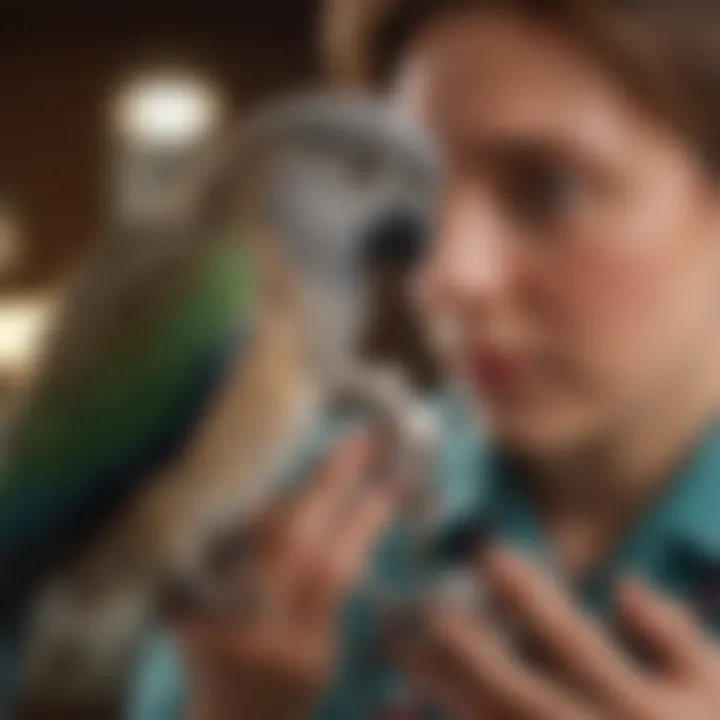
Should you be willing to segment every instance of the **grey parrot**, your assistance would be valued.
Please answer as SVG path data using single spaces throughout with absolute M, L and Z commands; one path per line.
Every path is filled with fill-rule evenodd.
M 246 120 L 228 142 L 147 217 L 109 233 L 73 285 L 44 348 L 43 359 L 4 431 L 0 477 L 0 619 L 22 651 L 14 686 L 20 705 L 59 708 L 111 707 L 121 689 L 140 634 L 158 615 L 162 595 L 176 578 L 201 578 L 207 551 L 218 528 L 242 526 L 276 499 L 310 429 L 342 391 L 363 397 L 397 430 L 427 436 L 427 423 L 408 424 L 411 392 L 362 369 L 358 349 L 372 295 L 366 269 L 378 257 L 411 256 L 428 230 L 438 182 L 438 167 L 432 149 L 422 133 L 381 99 L 312 93 L 273 104 Z

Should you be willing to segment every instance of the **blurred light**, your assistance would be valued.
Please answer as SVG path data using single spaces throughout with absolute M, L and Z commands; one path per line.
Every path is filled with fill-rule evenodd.
M 53 300 L 47 297 L 34 297 L 15 300 L 8 300 L 0 303 L 0 372 L 16 375 L 25 371 L 32 360 L 55 306 Z
M 190 76 L 172 75 L 158 75 L 139 78 L 122 89 L 117 100 L 116 113 L 117 129 L 126 140 L 146 145 L 169 148 L 195 144 L 211 133 L 219 121 L 221 113 L 219 94 L 212 84 Z

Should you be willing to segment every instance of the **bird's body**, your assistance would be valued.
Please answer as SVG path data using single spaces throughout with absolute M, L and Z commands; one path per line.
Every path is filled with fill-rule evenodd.
M 382 108 L 340 100 L 283 107 L 253 126 L 241 150 L 233 150 L 177 212 L 163 212 L 104 244 L 70 296 L 39 373 L 7 434 L 0 498 L 0 609 L 13 618 L 20 609 L 27 627 L 17 682 L 23 705 L 54 716 L 81 717 L 83 707 L 110 708 L 117 700 L 138 634 L 155 618 L 160 598 L 174 576 L 197 572 L 213 533 L 224 525 L 241 526 L 276 498 L 280 479 L 336 386 L 337 372 L 356 361 L 358 338 L 369 296 L 361 266 L 368 239 L 389 213 L 412 212 L 426 197 L 430 172 L 424 147 Z M 355 172 L 358 150 L 364 163 L 370 158 L 378 175 L 370 185 Z

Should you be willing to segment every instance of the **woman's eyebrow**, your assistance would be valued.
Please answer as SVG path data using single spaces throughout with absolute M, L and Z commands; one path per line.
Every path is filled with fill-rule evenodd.
M 459 156 L 462 164 L 480 169 L 536 167 L 550 164 L 567 163 L 573 160 L 577 162 L 581 149 L 578 144 L 567 138 L 561 138 L 544 135 L 523 135 L 497 134 L 475 142 L 465 147 Z

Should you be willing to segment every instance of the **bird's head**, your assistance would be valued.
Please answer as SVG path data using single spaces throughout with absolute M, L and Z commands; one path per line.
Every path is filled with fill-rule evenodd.
M 342 95 L 308 95 L 271 105 L 243 124 L 236 147 L 221 159 L 222 171 L 215 176 L 215 186 L 223 191 L 209 195 L 227 211 L 243 237 L 267 263 L 260 274 L 259 289 L 282 286 L 285 304 L 296 318 L 309 356 L 325 371 L 355 357 L 373 300 L 373 270 L 390 264 L 409 266 L 420 256 L 430 227 L 438 184 L 438 169 L 432 148 L 420 130 L 382 100 Z

